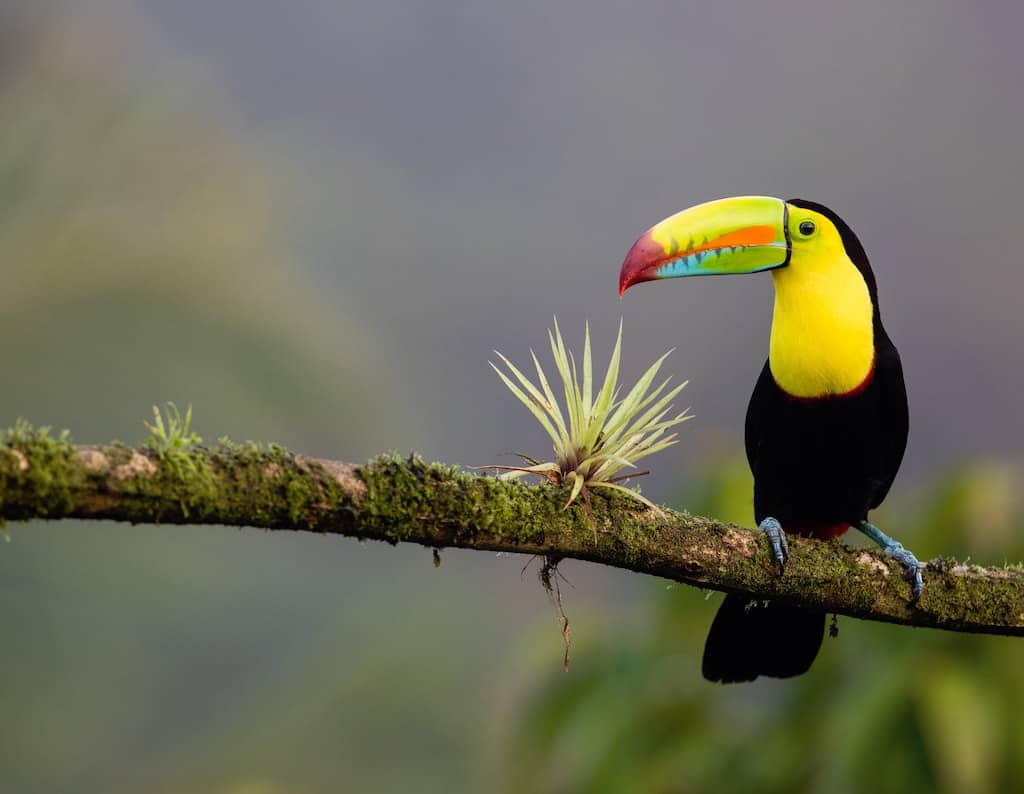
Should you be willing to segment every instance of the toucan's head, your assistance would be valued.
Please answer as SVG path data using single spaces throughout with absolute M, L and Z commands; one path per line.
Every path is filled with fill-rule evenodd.
M 840 260 L 851 262 L 860 271 L 873 296 L 875 291 L 873 278 L 861 245 L 851 230 L 835 213 L 820 205 L 798 199 L 788 201 L 766 196 L 743 196 L 716 200 L 689 208 L 658 223 L 637 240 L 623 262 L 619 280 L 620 297 L 631 285 L 646 281 L 687 276 L 748 273 L 785 268 L 801 271 L 806 274 Z
M 875 337 L 886 338 L 878 311 L 876 283 L 860 242 L 838 215 L 823 206 L 798 199 L 787 201 L 770 197 L 753 196 L 722 199 L 695 206 L 659 222 L 634 244 L 622 265 L 619 282 L 620 297 L 633 283 L 694 275 L 735 274 L 772 270 L 776 296 L 768 358 L 775 382 L 791 396 L 812 398 L 853 393 L 865 383 L 873 368 L 876 354 Z

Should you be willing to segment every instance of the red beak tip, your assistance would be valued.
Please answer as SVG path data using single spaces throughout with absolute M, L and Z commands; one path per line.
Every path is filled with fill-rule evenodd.
M 621 300 L 625 293 L 635 282 L 633 279 L 625 278 L 620 278 L 618 289 L 618 296 Z
M 657 278 L 653 273 L 652 268 L 656 267 L 664 258 L 664 249 L 652 239 L 649 230 L 635 242 L 628 253 L 621 267 L 619 282 L 619 295 L 620 299 L 629 288 L 635 284 Z

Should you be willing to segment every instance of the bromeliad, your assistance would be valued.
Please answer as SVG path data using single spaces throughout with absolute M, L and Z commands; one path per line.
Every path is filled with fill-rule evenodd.
M 565 401 L 563 412 L 537 357 L 531 350 L 538 385 L 534 384 L 500 352 L 494 351 L 507 368 L 510 375 L 491 362 L 492 366 L 512 393 L 526 406 L 543 427 L 553 442 L 554 461 L 541 462 L 524 455 L 526 466 L 488 466 L 505 471 L 504 478 L 515 478 L 530 474 L 542 476 L 557 485 L 572 486 L 566 507 L 582 494 L 587 497 L 589 488 L 601 488 L 619 491 L 655 509 L 655 505 L 623 482 L 644 473 L 635 471 L 638 461 L 677 443 L 677 433 L 670 430 L 691 418 L 686 410 L 673 416 L 671 402 L 686 385 L 686 381 L 669 389 L 670 377 L 651 389 L 669 351 L 654 362 L 625 396 L 620 398 L 619 374 L 622 336 L 622 322 L 603 382 L 595 396 L 589 324 L 585 334 L 581 377 L 574 355 L 567 349 L 556 320 L 554 332 L 549 331 L 549 340 Z

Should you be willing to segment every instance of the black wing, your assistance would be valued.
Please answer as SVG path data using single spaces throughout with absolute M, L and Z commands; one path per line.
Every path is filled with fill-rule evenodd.
M 871 508 L 877 508 L 886 496 L 900 467 L 906 447 L 909 431 L 909 411 L 903 371 L 898 351 L 886 336 L 878 346 L 875 377 L 879 389 L 878 416 L 880 455 L 877 479 L 878 485 L 871 502 Z
M 766 360 L 748 405 L 745 423 L 745 446 L 748 463 L 752 472 L 758 472 L 756 464 L 767 411 L 770 405 L 775 398 L 778 390 L 770 371 L 769 362 Z

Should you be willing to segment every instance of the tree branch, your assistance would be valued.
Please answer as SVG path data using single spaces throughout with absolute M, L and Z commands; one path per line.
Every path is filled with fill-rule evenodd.
M 1014 571 L 934 561 L 926 565 L 924 595 L 916 606 L 908 602 L 910 589 L 898 564 L 876 552 L 794 537 L 790 539 L 790 560 L 782 577 L 770 560 L 766 540 L 757 532 L 687 513 L 653 511 L 619 495 L 592 494 L 588 504 L 562 509 L 568 494 L 552 486 L 509 483 L 410 458 L 380 457 L 363 466 L 298 456 L 278 448 L 228 444 L 157 451 L 121 446 L 77 446 L 21 426 L 0 445 L 0 518 L 10 520 L 74 518 L 169 524 L 218 524 L 327 533 L 391 542 L 412 542 L 436 549 L 452 547 L 579 559 L 654 575 L 700 587 L 747 595 L 752 599 L 776 599 L 804 607 L 871 620 L 960 631 L 1024 636 L 1024 575 Z

